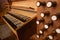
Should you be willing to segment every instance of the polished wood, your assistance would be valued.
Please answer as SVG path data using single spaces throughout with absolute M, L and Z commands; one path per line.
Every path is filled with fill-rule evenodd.
M 36 1 L 34 1 L 34 3 L 31 1 L 29 2 L 29 1 L 13 2 L 11 11 L 8 12 L 13 12 L 17 14 L 21 14 L 30 17 L 31 19 L 28 21 L 27 22 L 23 22 L 24 24 L 22 25 L 22 27 L 19 26 L 19 27 L 16 28 L 15 30 L 5 19 L 4 17 L 1 17 L 4 21 L 9 27 L 13 32 L 16 35 L 17 38 L 17 40 L 29 40 L 31 36 L 36 33 L 36 13 L 38 13 L 36 12 L 36 7 L 34 3 L 36 3 Z M 22 10 L 17 10 L 21 8 Z M 2 16 L 7 15 L 5 14 Z M 27 4 L 27 2 L 30 4 Z M 16 5 L 16 4 L 19 4 L 19 5 Z M 25 4 L 23 4 L 25 2 Z M 20 5 L 21 3 L 22 5 Z M 32 6 L 31 4 L 33 4 Z M 22 5 L 24 5 L 23 7 Z M 16 9 L 13 9 L 16 8 Z M 21 20 L 20 21 L 22 22 Z M 24 11 L 24 10 L 26 10 Z M 15 1 L 15 0 L 14 0 Z M 27 5 L 26 4 L 27 4 Z M 29 6 L 28 5 L 29 5 Z M 22 35 L 22 36 L 21 36 Z M 7 39 L 8 39 L 8 38 Z
M 38 24 L 37 27 L 37 35 L 39 33 L 40 29 L 43 29 L 45 24 L 50 22 L 51 20 L 51 16 L 58 13 L 59 11 L 60 13 L 60 4 L 59 6 L 60 2 L 59 0 L 36 0 L 42 2 L 46 2 L 47 4 L 48 1 L 52 1 L 52 2 L 56 1 L 57 2 L 57 6 L 56 7 L 52 7 L 48 8 L 47 6 L 42 7 L 44 6 L 37 7 L 37 20 L 40 20 L 42 17 L 40 15 L 41 12 L 49 11 L 50 12 L 50 16 L 46 17 L 48 16 L 44 17 L 45 22 L 43 23 Z M 44 32 L 44 36 L 42 36 L 39 38 L 37 39 L 40 40 L 45 40 L 47 36 L 51 34 L 53 31 L 54 30 L 57 28 L 59 28 L 58 24 L 59 25 L 60 25 L 60 21 L 58 20 L 54 21 L 53 22 L 53 26 L 51 26 L 48 30 Z M 58 38 L 60 40 L 60 38 L 59 38 L 60 34 L 58 34 L 59 36 L 57 36 L 52 40 L 57 40 Z
M 23 1 L 13 2 L 12 6 L 24 7 L 30 8 L 29 7 L 35 8 L 33 9 L 36 11 L 37 11 L 36 7 L 37 9 L 36 5 L 35 5 L 37 0 L 33 1 L 34 0 L 29 1 L 31 0 L 25 0 L 27 1 Z
M 21 14 L 32 18 L 29 21 L 26 22 L 23 22 L 24 24 L 22 25 L 22 27 L 17 27 L 16 30 L 2 17 L 2 18 L 6 23 L 17 37 L 17 40 L 27 40 L 27 38 L 31 37 L 32 35 L 36 33 L 36 23 L 35 22 L 36 21 L 36 13 L 35 12 L 22 11 L 22 10 L 12 9 L 11 11 L 8 12 L 13 12 L 17 14 Z M 22 33 L 23 31 L 24 33 Z M 21 35 L 23 35 L 22 37 Z M 25 38 L 25 36 L 27 37 Z M 26 28 L 28 28 L 26 29 Z M 31 30 L 33 30 L 31 31 Z M 22 21 L 21 22 L 22 22 Z M 30 27 L 31 27 L 31 28 Z M 26 34 L 27 34 L 27 35 Z M 22 38 L 22 39 L 21 39 Z

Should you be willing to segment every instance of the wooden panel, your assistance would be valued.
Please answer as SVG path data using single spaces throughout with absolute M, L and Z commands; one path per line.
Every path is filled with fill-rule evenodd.
M 43 3 L 44 1 L 47 5 L 47 2 L 52 1 L 52 2 L 56 2 L 57 3 L 56 7 L 51 7 L 43 6 L 42 4 L 38 7 L 37 8 L 37 19 L 38 21 L 41 20 L 42 16 L 41 18 L 41 13 L 44 12 L 49 11 L 50 12 L 50 16 L 45 16 L 43 17 L 45 21 L 46 22 L 42 22 L 38 24 L 37 25 L 37 35 L 41 33 L 38 32 L 42 29 L 43 30 L 44 29 L 44 25 L 47 23 L 51 22 L 52 20 L 53 23 L 53 24 L 52 23 L 50 27 L 49 25 L 49 29 L 48 27 L 47 32 L 45 29 L 43 35 L 41 36 L 40 34 L 40 38 L 39 36 L 38 40 L 47 40 L 46 37 L 51 34 L 52 36 L 53 31 L 58 28 L 59 28 L 60 22 L 60 20 L 58 19 L 55 21 L 54 21 L 51 19 L 52 15 L 56 15 L 54 14 L 58 15 L 56 14 L 60 13 L 60 4 L 59 6 L 60 2 L 59 0 L 44 0 L 40 1 L 42 0 L 36 0 L 42 2 Z M 60 38 L 59 38 L 60 34 L 56 34 L 59 35 L 59 36 L 58 36 L 53 35 L 55 36 L 54 39 L 51 40 L 57 40 L 58 38 L 60 40 Z M 59 14 L 59 16 L 60 16 L 60 15 Z M 37 37 L 36 36 L 36 38 L 37 38 Z M 53 26 L 52 26 L 52 25 L 53 25 Z
M 36 10 L 36 4 L 35 6 L 36 2 L 37 1 L 20 1 L 18 2 L 13 2 L 12 6 L 18 6 L 21 7 L 19 6 L 30 8 L 28 7 L 34 8 L 35 12 Z

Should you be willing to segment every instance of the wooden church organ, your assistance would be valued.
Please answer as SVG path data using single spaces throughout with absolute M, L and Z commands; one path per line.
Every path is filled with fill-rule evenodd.
M 23 3 L 22 4 L 24 4 L 24 6 L 20 6 L 19 2 L 16 2 L 16 3 L 14 2 L 14 4 L 11 5 L 11 10 L 9 10 L 9 6 L 8 3 L 6 3 L 7 5 L 5 5 L 5 7 L 3 7 L 3 9 L 0 8 L 1 9 L 0 12 L 1 13 L 0 16 L 3 21 L 11 30 L 16 37 L 16 39 L 15 40 L 60 40 L 60 0 L 37 0 L 35 5 L 32 4 L 32 1 L 23 1 Z M 9 40 L 9 38 L 8 37 L 2 40 Z M 27 7 L 25 6 L 26 4 L 24 4 L 24 2 L 28 4 Z M 33 7 L 33 6 L 36 6 L 36 8 Z M 14 40 L 13 38 L 11 39 L 10 40 Z M 12 1 L 15 1 L 15 0 L 12 0 Z M 35 2 L 34 0 L 33 0 L 34 2 L 33 3 Z M 4 8 L 6 8 L 6 9 L 4 9 Z M 2 13 L 1 11 L 3 11 Z M 29 3 L 29 2 L 31 2 Z M 4 11 L 4 10 L 6 10 Z M 16 1 L 17 1 L 17 0 Z M 19 1 L 19 0 L 18 0 Z M 22 1 L 22 0 L 21 1 Z M 30 5 L 29 4 L 30 4 Z M 4 10 L 3 10 L 4 9 Z M 1 35 L 1 34 L 0 34 Z

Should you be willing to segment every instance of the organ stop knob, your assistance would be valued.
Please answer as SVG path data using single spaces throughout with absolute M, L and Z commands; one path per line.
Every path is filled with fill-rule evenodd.
M 43 34 L 43 31 L 41 30 L 38 32 L 41 34 Z
M 39 23 L 44 22 L 44 18 L 40 18 L 42 19 L 36 21 L 36 24 L 41 24 Z
M 60 19 L 60 13 L 58 13 L 54 15 L 50 18 L 54 21 L 58 19 Z
M 52 37 L 54 36 L 50 35 L 47 37 L 51 40 L 54 38 Z
M 51 26 L 53 26 L 53 21 L 49 21 L 49 23 L 46 23 L 44 26 L 45 29 L 47 29 Z
M 43 2 L 37 1 L 36 5 L 38 6 L 36 7 L 42 6 L 46 6 L 46 2 Z
M 44 12 L 43 11 L 40 15 L 42 16 L 40 17 L 49 16 L 50 14 L 50 12 L 48 11 Z
M 39 21 L 36 21 L 36 24 L 39 24 Z
M 39 7 L 41 5 L 40 1 L 37 1 L 36 5 Z
M 35 36 L 38 38 L 41 36 L 37 35 Z
M 47 29 L 50 27 L 48 25 L 44 25 L 44 28 Z
M 56 33 L 60 34 L 60 29 L 58 29 L 60 28 L 56 29 Z
M 57 3 L 54 1 L 55 2 L 50 1 L 48 2 L 47 2 L 46 6 L 49 7 L 56 7 Z

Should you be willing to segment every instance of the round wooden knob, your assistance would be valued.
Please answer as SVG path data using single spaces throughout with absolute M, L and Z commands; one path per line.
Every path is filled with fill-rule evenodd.
M 41 2 L 39 1 L 37 1 L 36 5 L 38 8 L 41 4 Z
M 35 36 L 38 38 L 40 38 L 40 36 L 38 35 Z
M 50 18 L 54 21 L 57 20 L 57 16 L 54 15 Z
M 51 12 L 48 11 L 40 13 L 41 18 L 42 17 L 51 15 L 50 14 L 50 13 Z
M 39 24 L 41 22 L 37 21 L 36 20 L 36 24 Z
M 38 32 L 41 34 L 43 34 L 43 31 L 41 30 Z
M 50 18 L 54 21 L 56 21 L 58 19 L 60 19 L 60 13 L 57 13 Z
M 47 29 L 50 27 L 48 25 L 44 25 L 44 28 Z
M 56 33 L 60 33 L 60 29 L 58 29 L 60 28 L 56 29 Z
M 43 2 L 37 1 L 36 5 L 38 6 L 36 7 L 42 6 L 46 6 L 46 2 Z
M 51 40 L 54 38 L 52 37 L 54 36 L 50 35 L 47 37 Z
M 57 3 L 58 2 L 53 1 L 55 2 L 50 1 L 48 2 L 47 2 L 46 6 L 49 7 L 56 7 Z

